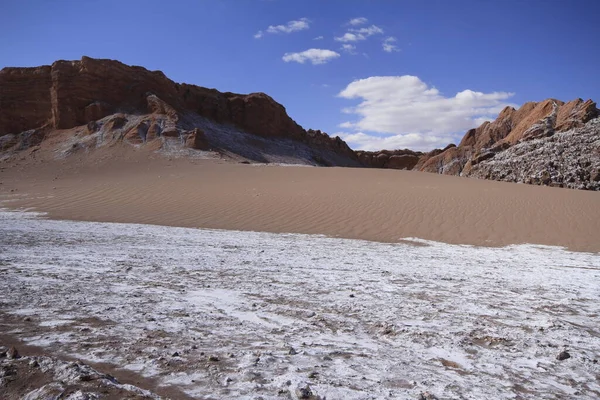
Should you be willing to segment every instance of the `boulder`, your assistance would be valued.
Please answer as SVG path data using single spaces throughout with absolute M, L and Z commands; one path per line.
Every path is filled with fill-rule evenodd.
M 186 142 L 187 147 L 199 150 L 209 150 L 210 148 L 208 141 L 204 132 L 200 128 L 196 128 L 192 130 L 184 133 L 187 135 Z

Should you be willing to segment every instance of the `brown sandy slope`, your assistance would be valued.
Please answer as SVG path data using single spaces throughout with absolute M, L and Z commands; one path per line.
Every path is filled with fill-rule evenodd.
M 451 243 L 496 246 L 523 243 L 558 245 L 581 251 L 600 251 L 600 197 L 598 193 L 488 181 L 408 171 L 342 168 L 327 168 L 232 164 L 216 160 L 167 159 L 140 152 L 128 152 L 111 149 L 107 152 L 99 151 L 83 158 L 72 157 L 62 161 L 39 163 L 24 158 L 13 164 L 0 164 L 0 198 L 4 207 L 29 207 L 48 212 L 50 217 L 60 219 L 140 223 L 190 227 L 322 234 L 341 237 L 394 242 L 406 237 L 415 237 Z

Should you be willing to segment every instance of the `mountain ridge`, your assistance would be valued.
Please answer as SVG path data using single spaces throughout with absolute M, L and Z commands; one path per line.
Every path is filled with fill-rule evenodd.
M 467 131 L 458 145 L 450 144 L 443 149 L 421 152 L 409 150 L 354 151 L 340 137 L 331 137 L 320 130 L 304 129 L 288 115 L 285 107 L 265 93 L 236 94 L 173 81 L 160 71 L 151 71 L 139 66 L 130 66 L 114 60 L 83 57 L 79 61 L 60 60 L 46 66 L 21 68 L 8 67 L 0 70 L 0 148 L 5 158 L 16 152 L 41 146 L 51 138 L 63 134 L 54 153 L 64 156 L 105 146 L 113 146 L 123 142 L 135 147 L 194 156 L 194 151 L 202 151 L 238 161 L 400 169 L 584 189 L 600 190 L 600 183 L 594 179 L 600 175 L 600 145 L 597 124 L 587 124 L 600 115 L 600 111 L 592 100 L 577 99 L 567 102 L 554 99 L 525 103 L 520 108 L 505 107 L 495 119 Z M 537 165 L 528 176 L 493 170 L 499 165 L 491 161 L 500 153 L 506 167 L 506 151 L 523 142 L 540 141 L 539 148 L 551 149 L 555 134 L 581 129 L 588 147 L 580 147 L 576 135 L 565 135 L 574 142 L 562 141 L 562 148 L 571 146 L 578 151 L 566 151 L 570 159 L 562 160 L 559 155 L 543 153 L 555 163 L 572 165 L 577 171 L 561 171 L 520 154 L 521 161 Z
M 83 57 L 78 61 L 56 61 L 50 66 L 22 68 L 5 68 L 0 71 L 0 138 L 3 138 L 0 149 L 13 150 L 40 144 L 49 132 L 87 127 L 82 133 L 93 134 L 103 127 L 106 134 L 127 126 L 127 132 L 117 131 L 117 141 L 130 137 L 137 146 L 152 141 L 155 148 L 164 148 L 166 143 L 157 143 L 157 139 L 177 138 L 183 146 L 199 150 L 213 148 L 228 153 L 231 149 L 222 137 L 231 129 L 237 130 L 248 143 L 252 142 L 252 135 L 264 139 L 257 147 L 273 145 L 273 139 L 284 139 L 302 144 L 308 158 L 303 161 L 317 165 L 361 166 L 354 152 L 340 138 L 331 138 L 319 131 L 305 130 L 288 116 L 284 107 L 264 93 L 238 94 L 173 82 L 160 71 L 150 71 L 142 67 L 126 65 L 118 61 Z M 209 121 L 216 123 L 213 130 L 222 131 L 220 136 L 203 130 Z M 148 116 L 131 128 L 124 123 L 140 115 Z M 248 158 L 254 161 L 275 161 L 268 158 L 255 157 L 242 153 L 241 158 Z M 204 119 L 198 127 L 198 118 Z M 112 115 L 116 118 L 104 120 Z

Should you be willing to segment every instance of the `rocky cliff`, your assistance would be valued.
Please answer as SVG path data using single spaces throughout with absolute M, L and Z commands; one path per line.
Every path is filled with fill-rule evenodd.
M 264 93 L 241 94 L 227 93 L 192 85 L 175 83 L 159 71 L 150 71 L 140 67 L 126 65 L 117 61 L 84 57 L 79 61 L 58 61 L 49 66 L 30 68 L 5 68 L 0 71 L 0 148 L 6 152 L 38 145 L 56 131 L 73 130 L 73 137 L 94 136 L 94 140 L 71 140 L 71 150 L 124 142 L 137 146 L 150 145 L 156 149 L 173 148 L 179 143 L 184 147 L 202 150 L 210 149 L 257 161 L 301 161 L 321 165 L 360 166 L 357 156 L 340 138 L 332 138 L 319 131 L 306 131 L 288 116 L 284 107 Z
M 0 160 L 23 150 L 41 148 L 47 143 L 52 143 L 52 154 L 62 157 L 102 147 L 124 144 L 139 148 L 191 156 L 206 152 L 241 161 L 295 163 L 329 166 L 354 166 L 414 170 L 445 174 L 595 190 L 600 187 L 600 125 L 596 122 L 600 112 L 593 101 L 577 99 L 566 103 L 554 99 L 527 103 L 518 109 L 506 107 L 495 120 L 468 131 L 459 144 L 425 153 L 408 150 L 354 151 L 339 137 L 333 138 L 318 130 L 305 130 L 288 116 L 284 107 L 264 93 L 241 94 L 227 93 L 192 85 L 175 83 L 159 72 L 110 60 L 101 60 L 84 57 L 79 61 L 58 61 L 49 66 L 30 68 L 3 68 L 0 74 Z
M 486 122 L 477 128 L 468 130 L 457 147 L 452 144 L 443 149 L 439 149 L 423 154 L 406 150 L 370 152 L 357 152 L 362 163 L 371 167 L 409 169 L 442 174 L 468 176 L 480 178 L 593 190 L 600 190 L 600 126 L 598 119 L 600 112 L 593 101 L 578 99 L 566 103 L 552 98 L 541 102 L 528 102 L 518 109 L 506 107 L 493 122 Z M 410 163 L 390 163 L 396 152 L 410 159 Z
M 430 153 L 423 158 L 419 165 L 419 170 L 423 171 L 457 175 L 468 175 L 473 165 L 481 161 L 491 158 L 496 154 L 522 141 L 551 136 L 555 133 L 582 126 L 590 120 L 597 117 L 599 113 L 595 103 L 590 100 L 585 101 L 578 99 L 567 103 L 557 100 L 549 99 L 538 103 L 530 102 L 525 104 L 517 110 L 511 107 L 505 107 L 494 122 L 486 122 L 477 128 L 469 130 L 465 135 L 457 147 L 448 149 L 439 153 Z

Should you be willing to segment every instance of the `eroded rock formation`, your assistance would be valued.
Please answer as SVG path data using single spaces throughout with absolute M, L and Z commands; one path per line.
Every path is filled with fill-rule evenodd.
M 49 66 L 30 68 L 5 68 L 0 71 L 0 150 L 5 154 L 35 148 L 62 132 L 59 148 L 54 152 L 62 156 L 103 146 L 124 143 L 153 150 L 178 151 L 213 151 L 222 156 L 235 156 L 259 162 L 304 163 L 327 166 L 360 166 L 424 171 L 428 172 L 586 189 L 597 189 L 600 163 L 599 126 L 595 121 L 600 112 L 593 101 L 578 99 L 566 103 L 554 99 L 527 103 L 518 109 L 506 107 L 495 120 L 468 131 L 459 144 L 425 153 L 408 150 L 354 151 L 339 137 L 333 138 L 318 130 L 305 130 L 287 115 L 285 108 L 264 93 L 236 94 L 170 81 L 161 71 L 152 71 L 111 60 L 101 60 L 84 57 L 78 61 L 58 61 Z
M 175 83 L 159 71 L 150 71 L 140 67 L 126 65 L 117 61 L 84 57 L 78 61 L 58 61 L 49 66 L 33 68 L 4 68 L 0 72 L 0 147 L 4 150 L 17 150 L 40 142 L 47 132 L 85 126 L 88 135 L 103 131 L 102 140 L 106 140 L 106 133 L 115 140 L 127 140 L 132 144 L 142 144 L 162 138 L 177 138 L 183 146 L 202 150 L 225 146 L 219 150 L 232 152 L 222 137 L 211 144 L 212 135 L 206 134 L 198 123 L 200 117 L 224 126 L 234 126 L 236 130 L 267 139 L 286 139 L 304 144 L 303 150 L 318 164 L 333 165 L 360 166 L 357 156 L 341 139 L 331 137 L 318 131 L 306 131 L 288 116 L 284 107 L 264 93 L 241 94 L 225 93 L 192 85 Z M 128 123 L 135 119 L 135 127 L 130 127 Z M 128 128 L 127 132 L 120 132 L 124 126 Z M 137 116 L 145 116 L 139 122 Z M 252 154 L 261 152 L 255 149 Z
M 515 182 L 594 190 L 600 190 L 600 147 L 600 125 L 597 121 L 600 112 L 593 101 L 578 99 L 566 103 L 552 98 L 538 103 L 530 102 L 517 109 L 510 107 L 503 109 L 496 120 L 484 123 L 477 128 L 467 131 L 458 146 L 452 144 L 443 149 L 437 149 L 424 154 L 405 150 L 369 152 L 357 152 L 362 164 L 379 168 L 398 168 L 398 164 L 391 162 L 393 154 L 408 154 L 411 158 L 411 164 L 401 164 L 400 168 L 451 175 L 458 175 Z M 416 157 L 417 162 L 410 166 Z

